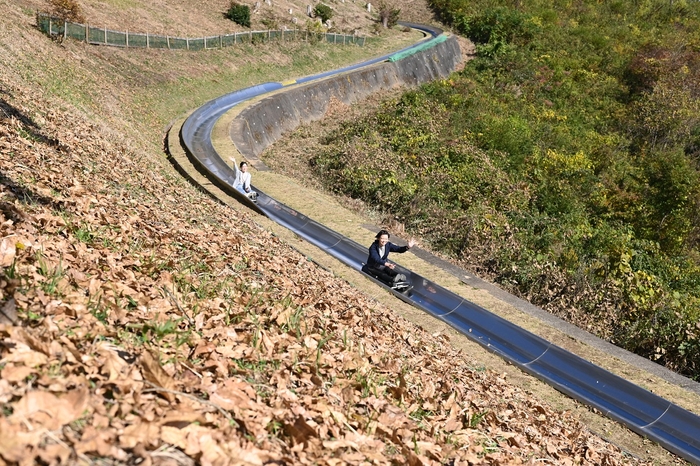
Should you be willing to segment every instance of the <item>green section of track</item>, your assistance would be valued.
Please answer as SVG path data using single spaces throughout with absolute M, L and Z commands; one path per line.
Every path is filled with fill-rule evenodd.
M 447 40 L 447 36 L 443 34 L 423 44 L 405 51 L 395 54 L 389 57 L 388 61 L 395 62 L 417 53 L 435 46 Z

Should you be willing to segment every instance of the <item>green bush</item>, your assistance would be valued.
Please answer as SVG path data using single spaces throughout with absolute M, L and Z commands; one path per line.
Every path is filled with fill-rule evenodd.
M 325 35 L 326 31 L 325 27 L 317 21 L 309 19 L 305 24 L 305 29 L 307 32 L 307 40 L 312 44 L 316 44 L 320 42 L 325 39 Z
M 323 23 L 325 23 L 332 18 L 333 14 L 332 9 L 327 5 L 320 3 L 314 9 L 314 15 L 319 18 L 320 18 Z
M 239 4 L 235 2 L 231 2 L 229 10 L 226 12 L 225 16 L 237 24 L 246 27 L 251 27 L 250 14 L 250 8 L 246 5 Z
M 527 14 L 507 8 L 500 7 L 488 9 L 475 15 L 460 15 L 455 18 L 455 25 L 459 31 L 476 43 L 477 53 L 481 56 L 494 56 L 506 50 L 508 45 L 518 42 L 526 42 L 533 38 L 535 31 L 535 24 L 529 20 Z
M 407 93 L 362 120 L 353 121 L 327 137 L 311 168 L 332 190 L 362 199 L 378 211 L 402 222 L 407 231 L 423 237 L 426 242 L 537 305 L 630 350 L 700 381 L 700 172 L 700 52 L 689 44 L 700 43 L 700 8 L 672 4 L 651 8 L 650 3 L 600 2 L 584 0 L 552 8 L 551 2 L 528 0 L 513 2 L 486 0 L 428 0 L 438 15 L 476 43 L 478 56 L 460 72 Z

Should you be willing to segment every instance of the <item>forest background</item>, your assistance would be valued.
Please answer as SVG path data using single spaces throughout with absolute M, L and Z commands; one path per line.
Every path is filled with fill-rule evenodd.
M 681 1 L 556 1 L 430 0 L 430 4 L 445 22 L 476 43 L 476 57 L 462 72 L 387 101 L 369 117 L 363 116 L 322 137 L 325 150 L 309 159 L 309 165 L 330 190 L 362 200 L 402 223 L 406 230 L 427 240 L 431 246 L 479 275 L 609 341 L 692 378 L 700 380 L 700 174 L 697 169 L 700 152 L 700 41 L 700 3 Z

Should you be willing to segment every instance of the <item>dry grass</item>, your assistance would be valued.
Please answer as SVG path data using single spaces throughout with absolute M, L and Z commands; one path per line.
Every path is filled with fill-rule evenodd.
M 126 0 L 110 0 L 102 2 L 78 2 L 88 23 L 97 26 L 117 30 L 129 29 L 134 32 L 148 32 L 154 34 L 189 37 L 199 37 L 203 35 L 215 35 L 249 30 L 230 21 L 224 15 L 230 4 L 230 0 L 218 0 L 208 1 L 205 7 L 199 8 L 186 0 L 158 0 L 150 2 L 138 2 Z M 274 19 L 280 28 L 285 27 L 289 29 L 304 28 L 307 21 L 313 20 L 306 15 L 308 1 L 294 0 L 273 0 L 269 6 L 264 0 L 260 0 L 260 8 L 256 11 L 255 6 L 256 2 L 243 2 L 251 7 L 251 30 L 263 30 L 268 29 L 262 21 L 266 19 Z M 357 0 L 327 2 L 334 9 L 333 26 L 337 32 L 358 32 L 364 35 L 373 35 L 375 18 L 365 7 L 366 2 Z M 401 1 L 402 18 L 409 21 L 426 22 L 432 15 L 424 1 L 418 0 Z M 48 10 L 47 3 L 41 0 L 22 0 L 22 4 L 37 10 Z

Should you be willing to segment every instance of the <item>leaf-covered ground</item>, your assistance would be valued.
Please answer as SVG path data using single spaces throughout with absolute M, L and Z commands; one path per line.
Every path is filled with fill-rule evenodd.
M 254 464 L 577 464 L 590 465 L 645 464 L 589 432 L 573 415 L 558 411 L 451 347 L 445 335 L 430 335 L 316 265 L 258 225 L 252 216 L 215 203 L 190 186 L 157 155 L 133 148 L 149 145 L 131 139 L 117 127 L 95 123 L 80 109 L 32 87 L 5 61 L 0 72 L 0 464 Z
M 562 464 L 616 464 L 636 462 L 589 432 L 566 413 L 558 413 L 464 355 L 453 351 L 446 339 L 425 333 L 363 296 L 257 226 L 244 214 L 235 215 L 177 181 L 145 173 L 148 165 L 104 129 L 57 110 L 40 114 L 24 103 L 41 101 L 41 95 L 3 83 L 4 97 L 0 116 L 2 243 L 0 382 L 0 457 L 7 464 L 87 462 L 101 457 L 124 463 L 140 458 L 152 463 L 257 464 L 273 461 L 288 464 L 439 464 L 512 464 L 547 461 Z

